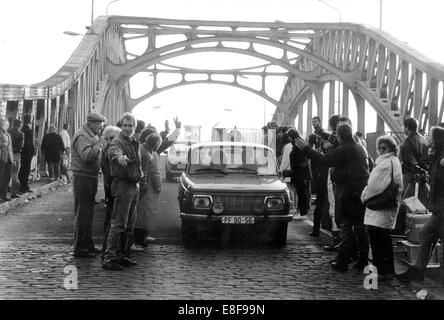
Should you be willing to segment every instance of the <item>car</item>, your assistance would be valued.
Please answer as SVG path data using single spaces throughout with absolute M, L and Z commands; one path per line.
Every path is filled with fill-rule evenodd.
M 184 170 L 186 165 L 187 160 L 187 156 L 190 145 L 183 143 L 175 143 L 170 147 L 167 155 L 166 168 L 166 180 L 172 182 L 177 180 L 180 176 Z
M 294 219 L 289 211 L 290 200 L 288 187 L 279 177 L 274 150 L 264 145 L 260 144 L 237 142 L 207 142 L 192 145 L 188 153 L 187 165 L 179 180 L 178 193 L 183 242 L 185 246 L 194 245 L 205 237 L 221 239 L 224 233 L 228 228 L 232 232 L 252 231 L 275 245 L 282 246 L 286 245 L 288 222 Z

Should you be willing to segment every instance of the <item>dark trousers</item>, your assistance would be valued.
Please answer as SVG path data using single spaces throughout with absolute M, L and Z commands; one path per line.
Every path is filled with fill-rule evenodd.
M 47 161 L 48 167 L 49 177 L 53 179 L 59 179 L 60 177 L 60 160 L 56 161 Z
M 130 253 L 130 247 L 133 242 L 133 233 L 136 220 L 138 196 L 139 194 L 139 183 L 114 179 L 112 186 L 112 192 L 115 197 L 114 204 L 108 236 L 104 262 L 108 262 L 112 261 L 120 263 L 124 257 L 129 257 Z
M 316 194 L 317 192 L 316 201 L 316 206 L 313 215 L 313 229 L 318 230 L 320 229 L 321 220 L 323 212 L 327 199 L 328 191 L 327 186 L 328 170 L 319 170 L 318 173 L 319 175 L 317 181 L 317 187 Z
M 7 195 L 6 195 L 11 177 L 11 163 L 8 161 L 4 161 L 0 160 L 0 197 L 5 199 Z
M 34 156 L 30 155 L 22 154 L 21 160 L 21 164 L 18 177 L 19 177 L 20 185 L 20 191 L 24 192 L 29 190 L 29 188 L 28 181 L 30 172 L 32 157 Z
M 394 264 L 394 259 L 392 242 L 391 237 L 391 230 L 372 226 L 368 226 L 367 229 L 368 235 L 369 235 L 372 252 L 373 265 L 377 267 L 377 273 L 381 275 L 393 274 L 395 273 Z
M 106 206 L 104 224 L 104 238 L 102 250 L 103 255 L 105 253 L 108 237 L 110 227 L 111 223 L 111 219 L 113 210 L 114 202 L 115 199 L 111 191 L 111 186 L 105 183 L 104 185 L 105 197 L 105 202 Z
M 296 179 L 294 183 L 295 188 L 298 198 L 298 209 L 300 210 L 300 214 L 302 215 L 306 215 L 308 211 L 309 207 L 309 191 L 308 193 L 309 182 L 308 180 L 300 179 Z
M 94 244 L 92 238 L 92 229 L 95 200 L 95 196 L 97 192 L 98 182 L 98 178 L 78 176 L 74 175 L 73 178 L 73 183 L 75 206 L 75 224 L 74 247 L 74 251 L 86 251 L 94 248 Z
M 336 201 L 335 208 L 335 220 L 340 230 L 339 233 L 341 241 L 338 248 L 338 260 L 344 262 L 353 256 L 357 246 L 359 263 L 367 262 L 369 250 L 369 239 L 366 227 L 363 223 L 364 220 L 365 208 L 361 203 L 360 196 L 365 186 L 365 183 L 360 183 L 345 185 L 337 185 L 336 193 L 335 197 Z

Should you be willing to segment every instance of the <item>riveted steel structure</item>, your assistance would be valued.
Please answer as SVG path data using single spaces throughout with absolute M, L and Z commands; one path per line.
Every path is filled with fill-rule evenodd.
M 348 23 L 308 23 L 195 21 L 116 16 L 98 17 L 79 46 L 64 66 L 51 78 L 35 85 L 25 86 L 0 84 L 0 116 L 10 118 L 21 117 L 25 114 L 31 114 L 41 137 L 50 123 L 59 126 L 64 122 L 70 122 L 74 131 L 81 125 L 90 109 L 105 114 L 110 123 L 115 123 L 123 111 L 130 111 L 135 105 L 157 93 L 179 86 L 202 83 L 227 85 L 247 90 L 256 94 L 276 105 L 276 111 L 273 118 L 284 124 L 293 124 L 299 113 L 298 127 L 305 121 L 309 132 L 314 100 L 317 106 L 317 115 L 324 116 L 324 90 L 329 83 L 328 114 L 334 114 L 335 87 L 342 82 L 344 97 L 340 111 L 347 115 L 349 108 L 348 92 L 355 100 L 358 118 L 358 130 L 365 131 L 365 101 L 376 110 L 378 117 L 378 131 L 383 131 L 385 123 L 393 132 L 401 132 L 403 118 L 413 116 L 420 120 L 420 127 L 425 130 L 443 121 L 444 99 L 443 87 L 444 77 L 444 66 L 434 62 L 386 33 L 370 27 Z M 170 64 L 167 60 L 181 56 L 205 52 L 220 52 L 242 54 L 263 60 L 263 64 L 224 70 L 191 68 Z M 130 79 L 141 72 L 151 74 L 151 85 L 144 94 L 134 98 L 130 91 Z M 281 95 L 276 97 L 270 94 L 268 78 L 277 76 L 287 79 Z M 175 80 L 168 83 L 159 84 L 160 76 L 175 74 Z M 308 104 L 305 120 L 301 115 L 304 103 Z M 129 47 L 138 47 L 137 52 L 132 52 Z M 250 84 L 250 79 L 256 80 L 256 85 Z

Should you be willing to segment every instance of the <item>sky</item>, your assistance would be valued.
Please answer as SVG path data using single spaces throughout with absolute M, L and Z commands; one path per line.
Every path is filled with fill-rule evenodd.
M 81 41 L 82 36 L 69 36 L 62 33 L 68 30 L 84 34 L 91 21 L 91 0 L 0 0 L 0 83 L 29 84 L 40 82 L 54 74 L 66 61 Z M 178 116 L 184 124 L 201 125 L 207 130 L 216 124 L 220 126 L 244 128 L 259 128 L 272 117 L 275 107 L 258 96 L 240 89 L 225 86 L 203 85 L 190 85 L 163 92 L 144 101 L 133 110 L 136 116 L 159 127 L 168 119 L 173 127 L 173 117 Z M 226 20 L 255 21 L 272 22 L 276 20 L 287 22 L 339 22 L 339 12 L 318 0 L 131 0 L 121 0 L 109 5 L 109 14 L 179 19 Z M 444 1 L 430 0 L 383 0 L 382 29 L 439 63 L 444 64 L 444 43 L 441 39 L 441 34 L 444 29 Z M 342 22 L 353 22 L 379 27 L 380 18 L 379 11 L 380 0 L 324 0 L 340 11 Z M 94 0 L 94 17 L 106 14 L 106 8 L 111 0 Z M 369 121 L 365 131 L 372 132 L 374 113 L 368 106 Z M 204 60 L 207 66 L 218 69 L 217 60 L 209 56 Z M 279 98 L 283 83 L 282 79 L 273 90 L 273 94 Z M 134 91 L 143 91 L 144 81 L 134 84 Z M 239 56 L 227 56 L 224 61 L 240 61 Z M 356 116 L 355 111 L 351 108 L 352 121 Z

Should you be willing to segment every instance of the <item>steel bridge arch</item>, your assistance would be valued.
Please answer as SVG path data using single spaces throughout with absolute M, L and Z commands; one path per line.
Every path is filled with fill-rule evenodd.
M 277 107 L 279 106 L 279 102 L 272 98 L 262 92 L 255 90 L 247 86 L 239 85 L 241 84 L 231 83 L 222 81 L 207 79 L 209 80 L 195 80 L 183 82 L 182 81 L 177 83 L 171 84 L 163 87 L 157 88 L 142 96 L 137 98 L 129 98 L 129 105 L 132 109 L 138 104 L 151 97 L 162 92 L 179 87 L 190 85 L 203 84 L 213 84 L 229 86 L 243 90 L 248 91 L 268 101 L 273 104 Z

